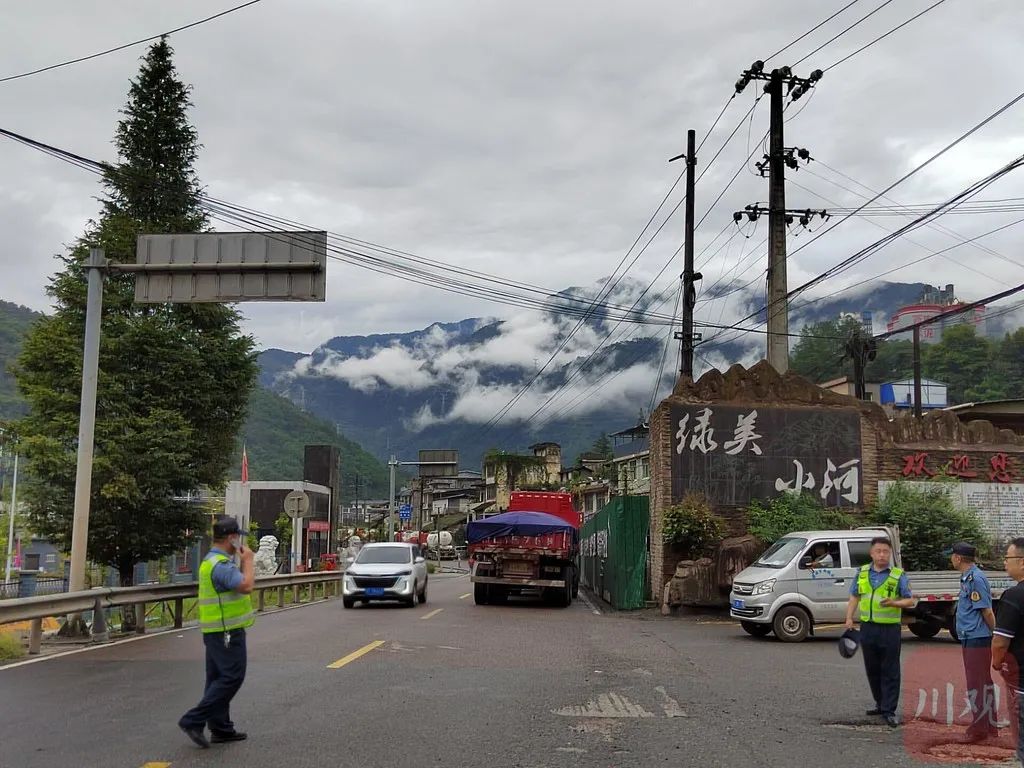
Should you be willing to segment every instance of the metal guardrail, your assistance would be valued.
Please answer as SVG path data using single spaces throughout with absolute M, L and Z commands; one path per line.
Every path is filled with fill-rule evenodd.
M 101 642 L 108 639 L 104 616 L 105 609 L 127 606 L 142 606 L 141 615 L 145 617 L 145 604 L 174 601 L 174 628 L 182 628 L 184 618 L 184 600 L 198 597 L 198 583 L 191 582 L 175 584 L 157 584 L 132 587 L 103 587 L 77 592 L 41 595 L 25 598 L 0 600 L 0 625 L 15 622 L 32 621 L 29 645 L 29 654 L 39 653 L 42 631 L 42 619 L 92 611 L 99 620 L 94 623 L 93 638 Z M 291 588 L 293 603 L 300 603 L 300 588 L 310 586 L 310 601 L 316 599 L 317 586 L 322 587 L 322 597 L 327 600 L 329 591 L 339 596 L 343 571 L 325 571 L 274 575 L 257 578 L 253 593 L 259 613 L 265 610 L 267 590 L 277 590 L 276 603 L 278 608 L 284 608 L 284 591 Z M 138 622 L 137 634 L 145 634 L 145 620 Z

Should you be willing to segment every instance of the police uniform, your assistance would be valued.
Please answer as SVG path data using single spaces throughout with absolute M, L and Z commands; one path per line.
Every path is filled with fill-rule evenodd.
M 857 578 L 851 585 L 850 594 L 859 597 L 860 631 L 860 641 L 867 677 L 876 705 L 873 713 L 882 715 L 893 724 L 899 700 L 901 671 L 900 666 L 902 609 L 898 607 L 882 606 L 881 600 L 912 597 L 907 577 L 901 568 L 888 568 L 877 572 L 870 563 L 860 567 Z
M 247 666 L 246 631 L 255 622 L 250 596 L 234 591 L 241 581 L 241 573 L 225 552 L 215 548 L 204 558 L 199 568 L 198 591 L 198 607 L 199 621 L 206 652 L 206 683 L 201 702 L 182 716 L 179 726 L 201 746 L 208 746 L 193 736 L 197 730 L 200 735 L 208 724 L 214 742 L 236 740 L 245 737 L 236 731 L 229 712 L 230 702 L 243 684 Z
M 968 736 L 982 737 L 997 731 L 991 720 L 991 709 L 985 706 L 987 697 L 992 696 L 991 657 L 992 631 L 984 619 L 984 612 L 992 607 L 991 589 L 987 577 L 977 565 L 973 565 L 962 574 L 956 613 L 956 631 L 961 644 L 968 696 L 973 716 L 972 724 L 968 729 Z M 974 557 L 974 548 L 970 547 L 971 552 L 953 552 Z

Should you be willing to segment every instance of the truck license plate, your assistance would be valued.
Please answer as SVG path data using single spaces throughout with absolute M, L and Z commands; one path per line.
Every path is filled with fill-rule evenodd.
M 744 609 L 744 600 L 740 599 L 734 599 L 731 604 L 733 609 Z
M 371 588 L 367 588 L 365 591 L 366 595 L 370 597 L 379 597 L 383 596 L 385 592 L 384 588 L 376 587 Z

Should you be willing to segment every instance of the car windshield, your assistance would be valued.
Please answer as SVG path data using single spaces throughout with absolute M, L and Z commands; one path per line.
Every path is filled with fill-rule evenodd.
M 355 562 L 362 564 L 406 564 L 411 562 L 411 547 L 405 546 L 392 546 L 388 547 L 367 547 L 362 549 L 357 557 Z
M 774 543 L 753 565 L 760 567 L 775 568 L 781 568 L 787 565 L 807 545 L 807 539 L 801 538 L 782 538 Z

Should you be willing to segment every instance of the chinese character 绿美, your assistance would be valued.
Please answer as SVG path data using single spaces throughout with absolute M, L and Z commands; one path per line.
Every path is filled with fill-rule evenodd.
M 827 459 L 827 469 L 823 477 L 822 487 L 820 493 L 822 499 L 826 501 L 833 488 L 838 491 L 840 497 L 854 504 L 859 503 L 859 459 L 853 459 L 837 467 L 831 459 Z M 842 472 L 834 477 L 833 473 Z
M 679 420 L 678 424 L 679 428 L 676 434 L 676 437 L 678 441 L 676 448 L 677 454 L 682 454 L 683 450 L 685 449 L 688 435 L 687 430 L 690 415 L 686 414 Z
M 714 428 L 710 426 L 710 419 L 712 415 L 712 409 L 706 408 L 701 411 L 696 420 L 690 440 L 690 450 L 698 450 L 705 454 L 713 451 L 718 447 L 718 443 L 713 439 L 714 432 Z
M 794 481 L 787 482 L 780 478 L 776 478 L 775 487 L 777 491 L 789 491 L 799 493 L 805 489 L 809 490 L 815 488 L 815 481 L 812 473 L 805 473 L 801 461 L 793 459 L 796 469 L 796 477 Z
M 928 453 L 917 453 L 903 456 L 904 466 L 901 473 L 905 477 L 913 476 L 918 477 L 924 475 L 930 477 L 934 477 L 934 473 L 927 468 L 926 463 L 928 457 Z
M 747 415 L 740 414 L 737 419 L 737 423 L 733 439 L 724 443 L 725 452 L 730 455 L 739 454 L 749 444 L 752 452 L 756 455 L 762 455 L 762 451 L 755 441 L 762 437 L 756 431 L 757 410 L 753 410 Z

